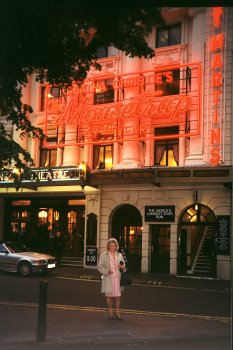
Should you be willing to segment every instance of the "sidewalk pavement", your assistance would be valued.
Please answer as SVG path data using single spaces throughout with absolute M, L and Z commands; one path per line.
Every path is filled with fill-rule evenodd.
M 131 273 L 133 284 L 149 284 L 161 286 L 167 286 L 187 288 L 192 288 L 214 290 L 229 292 L 231 291 L 231 281 L 227 280 L 214 279 L 210 278 L 199 277 L 181 276 L 177 276 L 168 274 L 156 273 L 135 273 Z M 60 266 L 56 268 L 54 273 L 60 277 L 64 277 L 86 279 L 100 280 L 101 276 L 96 267 L 89 268 L 77 267 Z

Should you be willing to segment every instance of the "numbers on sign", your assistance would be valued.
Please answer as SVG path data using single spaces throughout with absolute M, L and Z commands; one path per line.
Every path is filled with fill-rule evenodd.
M 90 262 L 96 262 L 96 256 L 87 256 L 87 261 Z

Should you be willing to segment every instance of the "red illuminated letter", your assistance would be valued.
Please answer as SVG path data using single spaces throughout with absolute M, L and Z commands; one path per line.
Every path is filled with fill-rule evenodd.
M 211 132 L 211 142 L 212 146 L 214 144 L 219 144 L 220 142 L 220 130 L 219 128 L 217 129 L 212 129 Z
M 222 49 L 223 47 L 224 39 L 224 35 L 225 34 L 221 33 L 217 35 L 212 37 L 211 40 L 211 51 L 213 52 L 218 49 Z
M 216 147 L 211 150 L 211 154 L 212 158 L 210 159 L 210 163 L 213 165 L 217 165 L 220 160 L 220 156 L 219 151 L 220 153 L 220 148 L 218 147 Z
M 221 68 L 222 66 L 222 59 L 220 54 L 216 54 L 213 56 L 212 67 L 213 70 L 217 68 Z
M 157 72 L 155 79 L 155 83 L 160 85 L 161 84 L 163 83 L 162 78 L 162 72 L 158 73 Z
M 214 23 L 214 26 L 217 28 L 219 28 L 220 24 L 220 19 L 223 13 L 223 7 L 213 7 L 212 10 L 212 15 Z
M 173 76 L 172 71 L 169 71 L 165 73 L 166 78 L 166 82 L 169 83 L 173 82 Z
M 212 79 L 212 83 L 213 87 L 218 87 L 222 86 L 222 73 L 220 72 L 213 72 Z

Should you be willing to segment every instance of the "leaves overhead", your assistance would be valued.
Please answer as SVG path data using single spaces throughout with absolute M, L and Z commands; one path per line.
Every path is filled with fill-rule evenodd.
M 1 44 L 0 59 L 0 108 L 4 107 L 7 112 L 7 119 L 19 129 L 33 137 L 43 137 L 42 130 L 33 127 L 26 115 L 32 111 L 31 107 L 21 103 L 22 87 L 27 84 L 28 78 L 34 72 L 38 81 L 56 84 L 71 85 L 72 81 L 82 82 L 91 66 L 99 68 L 96 62 L 96 52 L 99 47 L 112 45 L 121 50 L 131 57 L 142 57 L 151 58 L 154 54 L 154 50 L 147 45 L 146 38 L 154 26 L 163 23 L 159 8 L 155 6 L 156 2 L 152 0 L 115 0 L 114 2 L 103 0 L 99 2 L 95 0 L 84 1 L 78 0 L 0 0 L 0 40 Z M 18 166 L 23 166 L 22 160 L 32 162 L 30 156 L 20 148 L 15 147 L 15 144 L 9 141 L 2 124 L 0 122 L 0 169 L 3 165 L 3 161 L 15 161 Z

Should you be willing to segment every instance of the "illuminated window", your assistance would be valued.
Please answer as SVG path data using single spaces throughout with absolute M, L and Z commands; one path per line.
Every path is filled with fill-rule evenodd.
M 161 75 L 161 84 L 158 84 L 158 82 L 155 86 L 155 90 L 158 90 L 163 91 L 163 95 L 165 96 L 168 95 L 172 95 L 179 94 L 180 92 L 180 70 L 178 69 L 174 69 L 176 70 L 162 72 L 160 73 Z M 158 81 L 158 79 L 154 80 L 157 81 Z M 158 72 L 155 74 L 159 74 Z
M 167 46 L 176 45 L 181 43 L 181 24 L 175 24 L 177 25 L 173 25 L 160 28 L 157 29 L 156 38 L 156 48 L 164 47 Z
M 56 166 L 57 154 L 57 149 L 55 148 L 41 148 L 40 153 L 40 167 L 49 167 Z M 51 145 L 56 144 L 57 140 L 56 138 L 49 138 L 47 141 L 47 143 Z
M 179 139 L 174 137 L 174 139 L 169 139 L 159 140 L 155 142 L 155 165 L 164 166 L 175 166 L 179 165 Z M 174 135 L 179 133 L 179 128 L 177 127 L 173 127 L 169 128 L 159 128 L 155 130 L 155 135 L 157 136 L 164 135 L 170 135 L 174 134 Z
M 48 110 L 51 110 L 56 105 L 60 102 L 66 102 L 67 100 L 67 90 L 66 88 L 62 88 L 58 86 L 52 86 L 48 91 L 46 86 L 41 86 L 40 97 L 40 105 L 39 110 L 41 111 L 45 111 L 46 99 L 46 97 L 49 98 L 47 100 L 48 105 L 47 106 Z M 46 92 L 49 94 L 46 96 Z
M 11 214 L 11 230 L 10 228 L 11 233 L 26 233 L 27 229 L 28 229 L 29 215 L 29 211 L 24 209 L 17 211 L 13 211 Z
M 94 146 L 94 150 L 93 155 L 94 153 L 93 162 L 93 169 L 101 170 L 102 169 L 111 169 L 113 165 L 113 146 L 112 144 L 110 145 L 102 145 Z
M 51 88 L 49 92 L 49 96 L 47 97 L 52 98 L 60 98 L 61 96 L 61 88 L 59 87 L 51 87 Z
M 103 80 L 101 81 L 95 81 L 94 84 L 94 104 L 101 104 L 110 103 L 114 102 L 114 97 L 113 80 Z
M 69 212 L 68 213 L 68 234 L 72 235 L 73 234 L 76 232 L 77 216 L 77 212 L 75 211 L 71 211 Z

